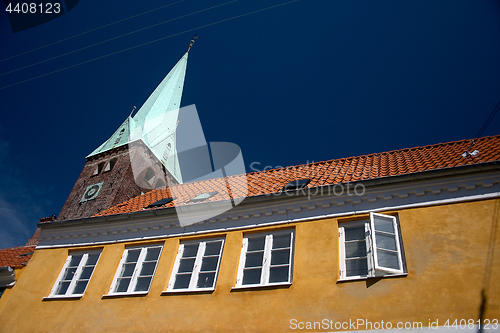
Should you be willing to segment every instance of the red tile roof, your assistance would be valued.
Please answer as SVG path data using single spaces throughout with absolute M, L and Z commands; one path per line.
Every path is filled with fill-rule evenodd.
M 31 238 L 29 239 L 25 245 L 26 246 L 36 246 L 38 244 L 38 240 L 40 233 L 41 229 L 39 228 L 37 228 L 35 232 Z M 39 220 L 42 221 L 42 219 Z
M 9 266 L 13 268 L 19 268 L 25 266 L 31 258 L 36 246 L 22 246 L 18 247 L 10 248 L 0 250 L 0 267 Z
M 394 176 L 414 173 L 496 161 L 500 161 L 500 135 L 489 137 L 484 137 L 476 140 L 471 148 L 471 140 L 464 140 L 385 152 L 300 165 L 245 174 L 226 178 L 231 184 L 231 198 L 251 197 L 279 192 L 288 182 L 300 179 L 312 179 L 306 187 L 312 187 Z M 228 193 L 228 187 L 224 179 L 212 179 L 202 181 L 182 184 L 175 187 L 176 198 L 187 204 L 196 204 L 188 201 L 195 196 L 205 192 L 218 191 L 217 195 L 212 197 L 207 201 L 216 201 L 225 199 L 222 193 Z M 173 197 L 169 188 L 150 191 L 106 210 L 94 216 L 100 216 L 118 214 L 144 210 L 147 206 L 161 199 Z M 469 152 L 480 151 L 475 155 L 461 156 L 470 148 Z M 162 207 L 173 207 L 175 202 L 171 202 Z M 244 183 L 246 179 L 248 188 L 246 192 Z

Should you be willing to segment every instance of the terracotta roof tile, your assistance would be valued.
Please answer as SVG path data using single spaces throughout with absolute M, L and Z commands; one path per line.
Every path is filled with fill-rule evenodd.
M 308 187 L 337 184 L 349 181 L 355 181 L 379 178 L 474 164 L 496 161 L 500 161 L 500 135 L 477 139 L 470 152 L 478 149 L 479 153 L 475 156 L 462 157 L 462 154 L 471 146 L 471 140 L 465 140 L 397 150 L 386 152 L 339 159 L 250 173 L 243 175 L 233 176 L 226 179 L 231 185 L 231 193 L 233 198 L 249 197 L 279 192 L 288 182 L 299 179 L 311 179 Z M 228 193 L 228 187 L 225 179 L 212 179 L 202 181 L 182 184 L 175 187 L 176 199 L 180 200 L 186 204 L 198 204 L 189 202 L 193 197 L 206 192 L 219 191 L 208 201 L 215 201 L 225 199 L 223 194 Z M 161 199 L 173 197 L 169 188 L 151 191 L 108 209 L 95 216 L 101 216 L 125 213 L 144 210 L 149 205 Z M 173 207 L 175 202 L 171 202 L 163 207 Z M 245 191 L 245 178 L 247 182 L 247 190 Z
M 0 250 L 0 267 L 9 266 L 13 268 L 19 268 L 25 266 L 31 258 L 35 249 L 35 246 L 21 246 L 19 247 L 9 248 Z

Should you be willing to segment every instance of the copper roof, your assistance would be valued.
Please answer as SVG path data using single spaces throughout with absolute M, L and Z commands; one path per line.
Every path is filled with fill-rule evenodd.
M 394 176 L 491 162 L 500 160 L 500 135 L 477 139 L 471 148 L 471 140 L 464 140 L 385 152 L 300 165 L 251 173 L 244 175 L 230 177 L 232 198 L 251 197 L 279 192 L 288 182 L 299 179 L 311 179 L 307 187 L 312 187 Z M 121 203 L 94 216 L 99 216 L 119 214 L 158 208 L 144 208 L 161 199 L 172 197 L 170 190 L 167 188 L 154 190 Z M 180 184 L 176 192 L 181 194 L 176 198 L 186 204 L 197 204 L 188 202 L 194 197 L 202 193 L 216 191 L 227 194 L 227 186 L 225 181 L 221 179 L 211 179 L 202 181 Z M 214 201 L 223 200 L 222 194 L 218 194 L 207 200 Z M 477 154 L 462 156 L 470 148 L 469 153 L 478 150 Z M 175 202 L 170 202 L 162 207 L 173 207 Z M 244 183 L 246 177 L 248 189 L 246 192 Z

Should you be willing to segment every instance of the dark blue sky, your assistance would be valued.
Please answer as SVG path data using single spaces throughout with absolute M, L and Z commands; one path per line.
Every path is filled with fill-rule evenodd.
M 226 2 L 186 0 L 35 51 L 0 62 L 0 248 L 24 244 L 34 231 L 40 217 L 58 214 L 85 163 L 85 157 L 108 138 L 129 114 L 133 106 L 140 106 L 186 50 L 190 39 L 196 33 L 199 37 L 190 53 L 182 105 L 196 104 L 207 141 L 224 141 L 236 143 L 241 147 L 247 170 L 253 161 L 258 168 L 285 166 L 457 140 L 473 138 L 500 100 L 500 1 L 457 0 L 443 1 L 311 1 L 301 0 L 241 17 L 237 16 L 288 2 L 284 0 L 239 0 L 192 15 L 186 15 Z M 163 6 L 169 2 L 157 0 L 140 1 L 82 1 L 68 13 L 48 23 L 13 34 L 4 11 L 0 12 L 0 60 Z M 500 120 L 498 115 L 482 135 L 500 134 Z M 95 44 L 174 18 L 178 19 L 91 47 Z M 1 74 L 68 53 L 74 53 L 5 75 Z

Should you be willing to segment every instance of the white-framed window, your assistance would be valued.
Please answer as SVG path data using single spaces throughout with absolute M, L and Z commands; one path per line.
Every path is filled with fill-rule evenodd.
M 148 292 L 156 269 L 163 245 L 159 244 L 154 245 L 127 247 L 123 254 L 112 284 L 107 295 L 124 294 L 143 294 Z
M 244 236 L 236 284 L 236 288 L 259 286 L 266 286 L 286 284 L 291 284 L 292 280 L 293 264 L 293 255 L 294 233 L 293 229 L 284 230 L 255 234 L 248 234 Z
M 369 219 L 358 221 L 339 223 L 340 280 L 359 279 L 363 278 L 402 274 L 406 274 L 402 242 L 400 235 L 398 220 L 395 216 L 380 214 L 371 212 Z
M 55 284 L 50 293 L 49 297 L 80 297 L 83 295 L 90 280 L 101 253 L 100 248 L 99 250 L 76 252 L 71 252 L 68 257 L 59 275 Z
M 181 242 L 174 265 L 167 289 L 167 292 L 174 291 L 193 291 L 214 290 L 216 283 L 224 242 L 223 238 L 199 240 Z

